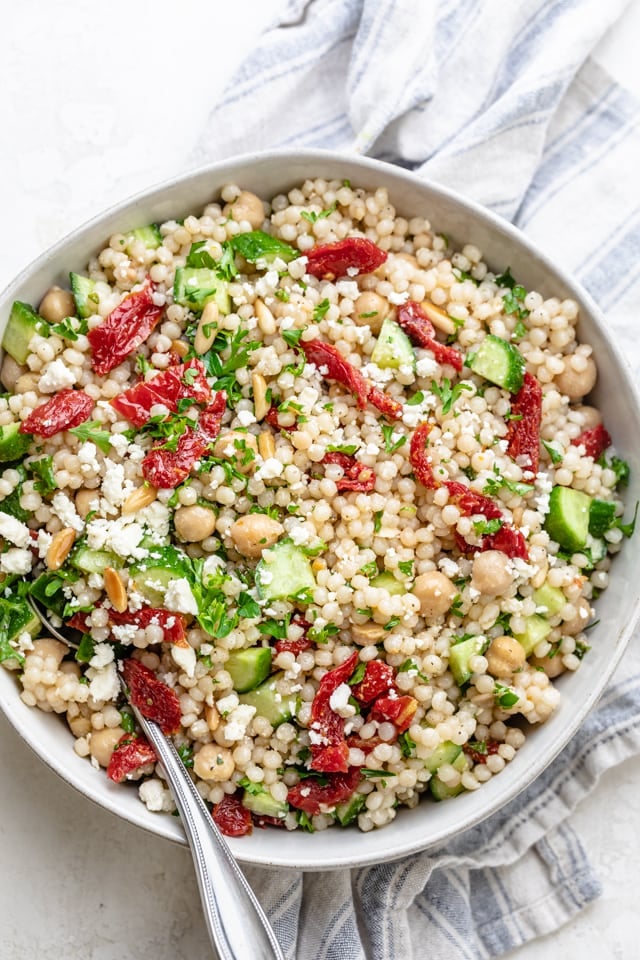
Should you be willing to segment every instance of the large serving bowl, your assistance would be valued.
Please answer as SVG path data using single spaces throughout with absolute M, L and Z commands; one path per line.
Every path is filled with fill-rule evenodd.
M 632 504 L 640 497 L 640 402 L 626 365 L 598 309 L 581 288 L 514 228 L 482 208 L 436 185 L 423 182 L 411 173 L 379 162 L 318 151 L 299 151 L 251 155 L 220 163 L 155 188 L 117 206 L 71 234 L 27 268 L 0 297 L 0 331 L 5 324 L 15 298 L 36 304 L 51 284 L 67 285 L 68 270 L 82 270 L 89 258 L 102 249 L 109 236 L 147 223 L 182 217 L 203 208 L 227 182 L 235 182 L 266 199 L 310 177 L 350 179 L 354 185 L 365 187 L 385 186 L 399 215 L 425 217 L 456 244 L 473 243 L 481 249 L 486 263 L 500 270 L 509 265 L 520 283 L 547 296 L 572 297 L 580 306 L 579 338 L 593 346 L 600 377 L 592 400 L 601 410 L 616 447 L 630 463 L 632 481 L 627 500 Z M 556 681 L 562 696 L 560 706 L 545 724 L 532 731 L 511 764 L 477 791 L 440 804 L 425 802 L 413 810 L 401 809 L 394 823 L 378 831 L 362 833 L 356 829 L 332 829 L 311 835 L 280 830 L 255 830 L 252 836 L 229 841 L 239 860 L 258 864 L 320 869 L 376 863 L 409 854 L 446 840 L 486 818 L 532 783 L 574 734 L 603 691 L 626 646 L 640 612 L 640 536 L 627 542 L 614 561 L 610 585 L 597 602 L 598 625 L 589 633 L 592 648 L 579 670 Z M 60 718 L 23 705 L 14 676 L 0 669 L 0 707 L 19 734 L 50 767 L 76 789 L 105 808 L 159 836 L 185 843 L 180 822 L 170 815 L 150 813 L 132 788 L 117 785 L 74 753 L 71 734 Z

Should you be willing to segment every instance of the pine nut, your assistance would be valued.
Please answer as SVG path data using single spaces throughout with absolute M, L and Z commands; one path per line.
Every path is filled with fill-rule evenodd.
M 277 328 L 275 319 L 270 309 L 266 306 L 262 300 L 256 299 L 254 303 L 254 311 L 261 331 L 266 335 L 273 335 Z
M 261 457 L 265 460 L 274 456 L 276 451 L 275 440 L 272 433 L 267 430 L 259 435 L 258 440 L 258 449 Z
M 47 551 L 46 562 L 48 568 L 54 571 L 60 569 L 72 549 L 76 536 L 76 531 L 69 527 L 56 533 L 53 537 Z
M 113 567 L 106 567 L 103 574 L 105 589 L 109 600 L 116 611 L 122 613 L 126 611 L 128 607 L 128 600 L 126 590 L 120 574 Z
M 209 729 L 212 733 L 216 731 L 219 725 L 220 715 L 215 705 L 205 707 L 204 716 Z
M 205 306 L 199 322 L 194 340 L 194 350 L 199 355 L 206 353 L 211 347 L 216 337 L 218 330 L 219 309 L 215 301 L 211 301 Z
M 172 352 L 179 356 L 179 357 L 184 358 L 189 350 L 189 346 L 186 341 L 180 339 L 172 340 L 171 347 Z
M 266 381 L 262 375 L 257 373 L 252 373 L 252 383 L 254 399 L 254 413 L 257 421 L 262 420 L 269 410 L 270 406 L 267 400 L 267 386 Z
M 157 488 L 151 484 L 145 484 L 135 489 L 127 498 L 122 506 L 121 510 L 122 514 L 128 514 L 135 513 L 151 504 L 156 499 L 157 493 Z
M 446 312 L 428 300 L 424 300 L 421 305 L 423 310 L 436 328 L 448 335 L 453 335 L 456 331 L 456 327 L 452 319 L 448 316 Z

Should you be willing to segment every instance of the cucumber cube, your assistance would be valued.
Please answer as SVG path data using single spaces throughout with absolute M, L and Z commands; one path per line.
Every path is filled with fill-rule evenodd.
M 391 595 L 404 595 L 408 592 L 405 584 L 398 580 L 389 571 L 384 571 L 376 575 L 370 582 L 370 586 L 385 589 Z
M 25 364 L 29 351 L 29 344 L 34 334 L 39 333 L 46 335 L 47 325 L 29 305 L 20 301 L 14 301 L 3 336 L 2 347 L 18 364 Z
M 282 540 L 266 551 L 256 567 L 255 580 L 259 595 L 263 599 L 271 600 L 288 599 L 304 599 L 316 586 L 315 580 L 309 560 L 303 551 L 289 540 Z
M 471 677 L 472 673 L 469 663 L 472 657 L 482 653 L 487 645 L 487 641 L 485 637 L 481 635 L 472 637 L 452 645 L 449 654 L 449 667 L 457 684 L 461 686 L 467 682 Z
M 409 338 L 395 321 L 387 318 L 383 322 L 377 342 L 371 355 L 372 362 L 382 369 L 397 369 L 403 366 L 408 366 L 411 370 L 415 370 L 416 364 L 415 354 Z
M 571 553 L 578 552 L 586 546 L 589 529 L 589 521 L 591 501 L 591 497 L 581 491 L 557 485 L 551 491 L 549 502 L 549 510 L 545 522 L 545 528 L 550 537 L 558 543 L 562 549 Z
M 232 678 L 234 690 L 241 694 L 254 689 L 268 677 L 271 670 L 272 652 L 269 647 L 251 647 L 251 648 L 235 651 L 230 654 L 224 666 Z
M 253 690 L 239 696 L 240 703 L 255 706 L 257 715 L 265 718 L 273 727 L 290 720 L 297 706 L 297 695 L 283 696 L 277 691 L 277 684 L 285 675 L 281 672 L 269 678 Z
M 20 459 L 27 453 L 33 439 L 31 434 L 19 433 L 19 423 L 13 423 L 0 426 L 0 462 L 9 462 Z
M 517 393 L 522 386 L 525 368 L 525 362 L 523 357 L 515 346 L 507 341 L 492 334 L 488 334 L 473 355 L 468 355 L 466 365 L 476 373 L 493 383 L 512 393 Z
M 553 628 L 545 618 L 537 614 L 525 618 L 525 631 L 521 634 L 514 634 L 515 639 L 521 644 L 527 657 L 531 655 L 538 644 L 545 640 Z
M 541 587 L 535 590 L 533 594 L 533 598 L 537 607 L 545 609 L 540 611 L 545 617 L 550 618 L 555 616 L 566 605 L 567 600 L 563 592 L 559 588 L 551 586 L 549 583 L 544 583 Z
M 275 800 L 265 788 L 259 792 L 254 793 L 245 790 L 241 802 L 243 806 L 251 812 L 259 816 L 265 816 L 277 818 L 283 818 L 289 810 L 289 803 Z

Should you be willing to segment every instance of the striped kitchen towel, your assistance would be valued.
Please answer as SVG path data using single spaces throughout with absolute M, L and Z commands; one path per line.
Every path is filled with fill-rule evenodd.
M 222 102 L 215 107 L 194 159 L 203 162 L 257 149 L 292 146 L 322 147 L 367 154 L 398 164 L 455 189 L 513 221 L 579 278 L 606 311 L 635 369 L 640 371 L 640 349 L 632 328 L 640 292 L 640 192 L 636 173 L 640 149 L 640 106 L 589 57 L 602 35 L 624 13 L 625 0 L 528 0 L 527 4 L 494 0 L 290 0 L 229 85 Z M 246 873 L 268 911 L 289 960 L 387 960 L 489 958 L 559 927 L 599 894 L 599 882 L 569 821 L 571 812 L 607 769 L 640 751 L 640 656 L 636 644 L 626 656 L 623 669 L 577 736 L 529 790 L 481 825 L 440 847 L 392 864 L 320 874 L 250 869 Z

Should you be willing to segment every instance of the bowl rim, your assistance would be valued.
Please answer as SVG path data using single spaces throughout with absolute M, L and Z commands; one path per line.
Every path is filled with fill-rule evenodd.
M 227 169 L 231 178 L 235 169 L 244 165 L 297 160 L 316 163 L 322 176 L 322 164 L 352 164 L 381 176 L 383 185 L 389 174 L 413 187 L 421 188 L 510 240 L 533 256 L 543 269 L 562 282 L 584 305 L 596 327 L 606 341 L 622 378 L 624 392 L 633 399 L 636 409 L 640 409 L 640 394 L 621 349 L 607 330 L 606 321 L 599 307 L 581 284 L 515 226 L 482 205 L 447 187 L 420 177 L 414 172 L 380 160 L 328 150 L 308 148 L 280 149 L 249 152 L 195 167 L 180 175 L 168 178 L 126 197 L 74 228 L 24 267 L 0 294 L 0 310 L 8 307 L 20 287 L 73 241 L 80 241 L 105 221 L 123 215 L 138 204 L 158 200 L 162 193 L 207 176 L 218 177 Z M 468 830 L 495 813 L 533 783 L 568 743 L 602 694 L 622 656 L 640 616 L 640 596 L 636 596 L 632 615 L 622 627 L 608 664 L 598 674 L 598 681 L 567 723 L 554 746 L 511 775 L 509 786 L 491 801 L 469 812 L 461 829 Z M 0 684 L 0 708 L 20 737 L 39 758 L 63 780 L 84 796 L 109 812 L 160 837 L 185 845 L 186 841 L 178 820 L 167 816 L 152 816 L 141 801 L 132 809 L 121 810 L 117 794 L 87 784 L 70 769 L 63 768 L 36 742 L 25 733 L 19 716 Z M 308 844 L 294 864 L 289 856 L 265 856 L 242 847 L 242 841 L 231 839 L 230 845 L 235 856 L 246 864 L 320 870 L 362 866 L 391 861 L 437 846 L 455 834 L 450 826 L 430 832 L 427 838 L 417 837 L 395 845 L 394 850 L 383 855 L 376 849 L 369 853 L 333 857 L 330 863 Z M 476 796 L 474 792 L 456 798 L 461 810 Z

